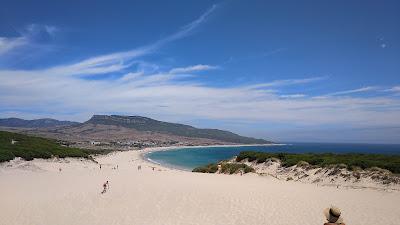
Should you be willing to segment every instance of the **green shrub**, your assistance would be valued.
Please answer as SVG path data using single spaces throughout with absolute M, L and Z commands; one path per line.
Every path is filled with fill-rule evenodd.
M 12 154 L 12 152 L 4 150 L 5 149 L 0 149 L 0 162 L 9 161 L 15 158 L 15 156 L 16 155 Z
M 244 173 L 256 172 L 255 171 L 255 169 L 251 167 L 246 165 L 246 167 L 244 169 Z
M 245 173 L 254 172 L 254 168 L 250 167 L 245 164 L 241 163 L 236 163 L 220 162 L 221 168 L 221 173 L 225 173 L 232 174 L 238 173 L 241 171 L 243 171 Z M 198 167 L 192 170 L 192 172 L 207 173 L 216 173 L 218 170 L 218 164 L 209 164 L 209 165 Z
M 246 164 L 240 164 L 234 163 L 230 164 L 228 163 L 224 163 L 226 164 L 222 164 L 221 171 L 222 173 L 226 173 L 233 174 L 239 171 L 239 169 L 244 168 L 244 165 Z
M 238 173 L 241 171 L 245 172 L 243 173 L 253 172 L 254 170 L 253 168 L 246 165 L 247 164 L 239 163 L 223 163 L 221 166 L 221 172 L 224 173 L 233 174 Z
M 218 165 L 216 164 L 208 164 L 208 165 L 200 167 L 198 167 L 192 170 L 192 172 L 207 173 L 216 173 L 218 170 Z

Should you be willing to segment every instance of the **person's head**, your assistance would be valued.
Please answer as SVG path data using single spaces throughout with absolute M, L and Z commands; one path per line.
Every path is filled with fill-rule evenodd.
M 333 207 L 328 208 L 324 210 L 324 214 L 329 223 L 343 223 L 343 218 L 342 218 L 340 209 L 337 207 L 331 206 Z

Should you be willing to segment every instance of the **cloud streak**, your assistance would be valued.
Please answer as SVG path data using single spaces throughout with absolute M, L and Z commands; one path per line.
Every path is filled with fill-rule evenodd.
M 14 53 L 18 50 L 22 48 L 31 48 L 39 44 L 44 49 L 45 45 L 39 43 L 47 37 L 54 37 L 58 30 L 59 29 L 53 26 L 34 24 L 30 24 L 23 29 L 19 31 L 17 37 L 0 37 L 0 59 L 8 54 Z
M 218 7 L 218 5 L 214 4 L 207 10 L 198 18 L 190 23 L 182 27 L 179 31 L 160 40 L 156 42 L 152 45 L 149 47 L 153 48 L 157 48 L 172 41 L 174 41 L 185 37 L 189 35 L 200 25 L 205 22 L 208 18 Z
M 201 71 L 213 70 L 218 68 L 219 67 L 208 65 L 199 64 L 197 65 L 186 67 L 175 68 L 170 70 L 169 73 L 173 74 L 188 73 L 196 72 Z
M 400 86 L 394 86 L 394 87 L 384 90 L 386 92 L 400 93 Z
M 342 91 L 331 93 L 324 96 L 332 96 L 345 95 L 349 94 L 360 93 L 374 91 L 378 90 L 378 87 L 372 86 L 369 86 L 365 87 L 354 89 Z
M 27 38 L 23 37 L 8 38 L 4 37 L 0 37 L 0 56 L 12 51 L 20 47 L 27 45 L 29 42 Z
M 307 96 L 304 94 L 291 94 L 289 95 L 280 95 L 281 98 L 303 98 Z
M 218 5 L 213 5 L 197 19 L 186 25 L 178 31 L 170 35 L 151 44 L 127 51 L 109 54 L 93 57 L 71 65 L 53 68 L 53 72 L 71 75 L 88 74 L 94 75 L 115 72 L 129 67 L 132 60 L 139 57 L 153 53 L 158 49 L 170 42 L 178 40 L 187 36 L 208 19 L 208 18 L 216 9 Z
M 254 85 L 248 86 L 248 88 L 253 89 L 266 88 L 275 87 L 288 86 L 293 85 L 306 84 L 319 81 L 324 80 L 328 78 L 327 76 L 322 76 L 318 77 L 314 77 L 299 79 L 291 79 L 281 80 L 277 80 L 270 82 L 266 83 L 262 83 Z

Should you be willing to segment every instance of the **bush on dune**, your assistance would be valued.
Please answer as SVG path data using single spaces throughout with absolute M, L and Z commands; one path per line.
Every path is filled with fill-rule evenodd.
M 234 174 L 239 172 L 242 171 L 245 173 L 252 172 L 254 172 L 254 170 L 253 168 L 246 165 L 247 164 L 239 163 L 225 163 L 221 165 L 221 172 L 224 173 Z
M 220 166 L 221 164 L 221 173 L 233 174 L 238 173 L 241 171 L 245 173 L 254 172 L 255 170 L 251 167 L 247 166 L 246 164 L 240 163 L 232 163 L 224 162 L 219 164 Z M 198 167 L 192 170 L 192 172 L 207 173 L 216 173 L 218 170 L 218 164 L 210 164 L 209 165 Z
M 207 173 L 216 173 L 218 170 L 218 165 L 216 164 L 209 164 L 205 166 L 198 167 L 192 170 L 192 172 Z

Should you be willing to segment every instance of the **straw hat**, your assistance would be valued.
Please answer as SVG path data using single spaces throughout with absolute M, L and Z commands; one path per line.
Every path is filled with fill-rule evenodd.
M 334 223 L 338 224 L 343 223 L 343 217 L 341 216 L 341 212 L 339 208 L 333 206 L 329 208 L 327 208 L 324 210 L 324 214 L 329 223 Z

